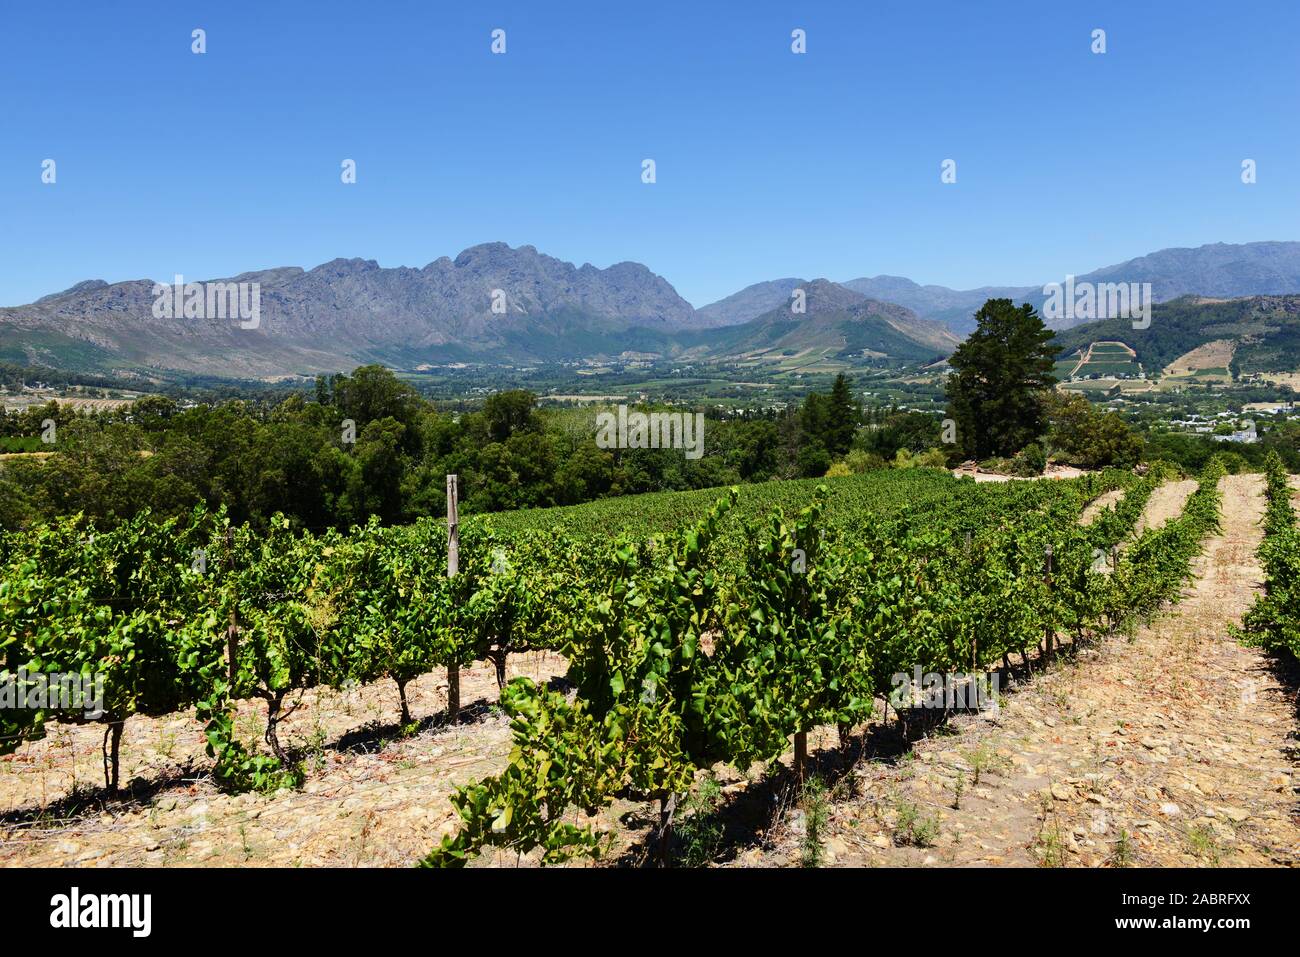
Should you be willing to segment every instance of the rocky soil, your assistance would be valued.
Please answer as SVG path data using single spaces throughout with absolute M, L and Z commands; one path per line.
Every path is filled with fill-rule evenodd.
M 483 663 L 460 674 L 464 723 L 448 727 L 434 723 L 446 706 L 446 675 L 427 675 L 407 686 L 412 714 L 424 727 L 412 736 L 401 735 L 397 692 L 392 682 L 379 682 L 342 695 L 327 690 L 307 692 L 298 711 L 289 719 L 287 745 L 305 754 L 308 780 L 301 791 L 231 796 L 221 793 L 208 779 L 202 727 L 189 712 L 158 719 L 134 718 L 127 722 L 122 749 L 122 776 L 135 796 L 102 800 L 101 731 L 94 727 L 53 726 L 49 737 L 0 760 L 0 866 L 262 865 L 408 866 L 429 851 L 457 823 L 448 798 L 454 788 L 499 771 L 509 752 L 509 724 L 495 706 L 497 691 L 493 666 Z M 509 673 L 543 681 L 566 670 L 564 660 L 552 654 L 512 656 Z M 244 742 L 261 744 L 262 714 L 249 702 L 236 719 Z

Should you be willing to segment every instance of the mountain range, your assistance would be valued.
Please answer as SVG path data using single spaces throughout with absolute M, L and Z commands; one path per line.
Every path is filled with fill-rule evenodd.
M 1170 248 L 1075 276 L 1076 282 L 1151 282 L 1153 302 L 1165 302 L 1186 295 L 1227 298 L 1300 293 L 1300 242 L 1257 242 L 1245 244 L 1212 244 L 1194 248 Z M 907 278 L 883 275 L 846 280 L 840 284 L 871 298 L 904 306 L 924 318 L 940 322 L 962 336 L 974 329 L 973 314 L 989 298 L 1010 298 L 1018 303 L 1029 302 L 1042 312 L 1045 283 L 1064 283 L 1065 276 L 1047 277 L 1043 283 L 1031 286 L 987 286 L 963 291 L 936 285 L 920 285 Z M 720 323 L 742 321 L 772 308 L 804 281 L 800 279 L 782 279 L 754 284 L 718 302 L 702 307 L 699 312 Z M 1047 320 L 1049 326 L 1064 329 L 1088 320 Z
M 739 357 L 773 361 L 797 353 L 905 361 L 941 358 L 958 342 L 945 328 L 894 304 L 879 302 L 825 280 L 807 282 L 806 313 L 779 305 L 727 326 L 692 308 L 667 281 L 636 262 L 619 263 L 605 269 L 563 262 L 529 247 L 491 243 L 467 249 L 454 259 L 441 258 L 422 268 L 383 268 L 371 260 L 337 259 L 309 270 L 290 267 L 246 273 L 207 284 L 257 283 L 259 307 L 256 328 L 245 328 L 228 314 L 219 319 L 156 314 L 157 288 L 149 279 L 110 284 L 93 279 L 25 306 L 0 309 L 0 361 L 119 373 L 185 373 L 259 378 L 342 370 L 368 361 L 405 369 L 449 363 L 511 363 L 638 358 L 718 359 Z
M 376 361 L 407 368 L 423 363 L 570 358 L 577 353 L 621 352 L 642 337 L 659 346 L 669 333 L 692 328 L 694 309 L 664 280 L 637 263 L 620 263 L 602 270 L 587 264 L 579 268 L 534 250 L 494 243 L 468 248 L 453 260 L 443 257 L 422 268 L 382 268 L 373 260 L 337 259 L 308 270 L 290 267 L 247 273 L 210 283 L 258 283 L 260 307 L 257 328 L 245 329 L 233 320 L 160 318 L 154 315 L 155 287 L 150 279 L 118 283 L 86 282 L 27 306 L 0 310 L 0 359 L 123 370 L 133 368 L 257 377 L 348 368 L 360 362 Z
M 639 263 L 623 262 L 605 268 L 567 263 L 526 246 L 486 243 L 420 267 L 383 268 L 371 259 L 336 259 L 311 269 L 280 267 L 209 282 L 257 284 L 260 309 L 256 328 L 242 328 L 237 320 L 158 315 L 152 279 L 112 283 L 92 279 L 24 306 L 0 308 L 0 360 L 75 370 L 151 375 L 194 374 L 260 378 L 343 370 L 368 361 L 404 369 L 461 362 L 522 364 L 623 358 L 775 361 L 806 355 L 875 362 L 925 362 L 948 355 L 972 325 L 971 314 L 991 296 L 1042 304 L 1042 287 L 988 287 L 960 291 L 884 275 L 838 283 L 823 279 L 771 279 L 696 310 L 663 278 Z M 1300 242 L 1173 248 L 1080 276 L 1077 280 L 1151 282 L 1156 302 L 1191 294 L 1222 298 L 1300 292 Z M 803 290 L 803 311 L 793 308 L 796 290 Z

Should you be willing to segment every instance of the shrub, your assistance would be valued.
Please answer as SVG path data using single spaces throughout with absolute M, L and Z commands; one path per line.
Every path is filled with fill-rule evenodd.
M 856 449 L 849 452 L 844 459 L 844 463 L 852 473 L 858 474 L 886 468 L 887 464 L 883 457 L 876 453 Z
M 1219 457 L 1223 464 L 1228 474 L 1234 475 L 1252 471 L 1253 467 L 1241 454 L 1235 451 L 1219 453 Z
M 913 453 L 905 449 L 899 449 L 893 462 L 893 468 L 945 468 L 947 464 L 947 456 L 942 450 L 932 449 L 918 453 Z
M 1100 410 L 1094 407 L 1082 396 L 1057 394 L 1048 398 L 1049 443 L 1058 450 L 1058 459 L 1083 468 L 1103 468 L 1107 467 L 1130 468 L 1138 462 L 1143 452 L 1143 441 L 1117 412 Z
M 1012 473 L 1017 476 L 1027 477 L 1041 475 L 1047 465 L 1046 456 L 1041 446 L 1036 443 L 1031 443 L 1019 452 L 1012 461 Z

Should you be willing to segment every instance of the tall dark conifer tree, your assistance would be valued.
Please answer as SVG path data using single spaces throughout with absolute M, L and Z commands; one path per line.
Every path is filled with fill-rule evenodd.
M 851 446 L 861 417 L 860 407 L 854 399 L 850 380 L 841 372 L 837 377 L 830 393 L 828 405 L 825 444 L 827 450 L 832 456 L 840 457 L 846 454 Z
M 989 299 L 975 315 L 977 328 L 949 360 L 954 371 L 947 380 L 948 413 L 957 423 L 957 443 L 967 456 L 980 460 L 996 455 L 1008 457 L 1040 437 L 1046 430 L 1045 394 L 1058 381 L 1051 375 L 1056 351 L 1049 344 L 1055 333 L 1045 327 L 1035 309 L 1027 303 L 1017 308 L 1010 299 Z

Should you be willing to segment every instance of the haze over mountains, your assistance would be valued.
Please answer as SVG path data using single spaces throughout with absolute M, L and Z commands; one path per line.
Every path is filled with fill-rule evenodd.
M 232 319 L 160 318 L 154 315 L 154 281 L 86 281 L 25 306 L 0 309 L 0 360 L 78 370 L 204 374 L 255 378 L 345 370 L 368 361 L 408 369 L 455 362 L 528 364 L 537 362 L 634 358 L 776 361 L 803 354 L 867 361 L 925 362 L 949 354 L 971 325 L 971 314 L 990 296 L 1042 304 L 1042 286 L 955 290 L 884 276 L 835 283 L 825 279 L 779 279 L 753 285 L 696 310 L 664 279 L 639 263 L 625 262 L 602 269 L 563 262 L 533 249 L 489 242 L 419 267 L 382 268 L 372 260 L 337 259 L 308 270 L 285 267 L 243 274 L 224 281 L 260 284 L 259 327 L 244 330 Z M 1300 242 L 1172 248 L 1077 277 L 1081 280 L 1151 282 L 1156 302 L 1191 293 L 1218 298 L 1300 292 Z M 808 309 L 801 314 L 790 309 L 794 289 L 803 288 Z

